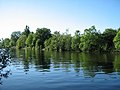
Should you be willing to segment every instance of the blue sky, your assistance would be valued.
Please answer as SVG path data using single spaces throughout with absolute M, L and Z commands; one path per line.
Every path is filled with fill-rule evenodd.
M 10 34 L 14 31 L 24 31 L 25 26 L 28 25 L 30 28 L 30 30 L 35 32 L 37 28 L 41 28 L 45 27 L 51 29 L 52 32 L 56 31 L 56 30 L 61 32 L 61 33 L 66 31 L 66 29 L 69 29 L 69 33 L 74 34 L 75 30 L 80 30 L 82 34 L 84 30 L 85 29 L 90 27 L 93 25 L 95 25 L 98 31 L 99 29 L 102 33 L 104 30 L 104 29 L 109 28 L 118 29 L 120 26 L 120 0 L 0 0 L 0 38 L 4 37 L 2 38 L 10 37 Z

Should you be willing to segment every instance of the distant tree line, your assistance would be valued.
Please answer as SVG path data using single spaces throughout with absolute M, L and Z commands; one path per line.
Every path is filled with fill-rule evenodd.
M 87 52 L 96 51 L 119 51 L 120 49 L 120 28 L 116 30 L 111 28 L 105 29 L 106 30 L 102 33 L 98 30 L 96 30 L 95 26 L 91 26 L 90 28 L 86 29 L 85 29 L 83 34 L 80 33 L 80 30 L 76 30 L 74 35 L 73 37 L 70 33 L 69 35 L 69 30 L 66 30 L 66 32 L 61 34 L 60 33 L 59 31 L 55 31 L 52 35 L 50 29 L 44 28 L 37 28 L 35 33 L 30 31 L 29 25 L 28 27 L 27 24 L 23 32 L 17 31 L 12 32 L 11 37 L 12 38 L 8 38 L 2 39 L 0 41 L 0 48 L 15 48 L 19 49 L 27 47 L 32 49 L 33 48 L 49 50 L 56 51 L 83 51 Z

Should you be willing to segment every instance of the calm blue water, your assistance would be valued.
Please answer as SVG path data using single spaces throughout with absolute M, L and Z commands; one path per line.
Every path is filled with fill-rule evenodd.
M 67 52 L 40 52 L 22 51 L 19 51 L 12 53 L 12 57 L 11 61 L 7 67 L 0 71 L 1 75 L 0 78 L 0 90 L 120 90 L 120 55 L 118 54 L 91 54 Z

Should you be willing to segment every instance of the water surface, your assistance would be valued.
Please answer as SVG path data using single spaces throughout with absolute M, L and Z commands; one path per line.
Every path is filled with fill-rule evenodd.
M 11 53 L 12 58 L 11 61 L 7 67 L 2 70 L 0 70 L 0 90 L 120 90 L 120 54 L 118 53 L 88 53 L 68 52 L 48 52 L 34 51 L 36 50 L 31 51 L 26 49 L 27 50 L 18 50 Z

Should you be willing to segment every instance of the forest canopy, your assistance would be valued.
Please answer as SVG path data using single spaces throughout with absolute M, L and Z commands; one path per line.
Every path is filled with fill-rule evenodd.
M 76 30 L 73 37 L 69 32 L 69 30 L 65 30 L 67 31 L 61 34 L 59 31 L 56 31 L 52 34 L 50 29 L 46 28 L 37 28 L 35 33 L 30 31 L 29 25 L 28 27 L 27 24 L 23 32 L 19 31 L 15 31 L 11 33 L 11 38 L 7 38 L 3 39 L 0 40 L 0 48 L 15 48 L 19 49 L 24 48 L 37 48 L 43 50 L 43 49 L 47 50 L 58 51 L 83 51 L 87 52 L 94 51 L 119 51 L 120 49 L 120 28 L 116 30 L 111 28 L 109 28 L 105 29 L 103 33 L 102 33 L 94 27 L 96 26 L 91 26 L 90 28 L 86 29 L 85 29 L 83 34 L 80 33 L 80 30 Z

